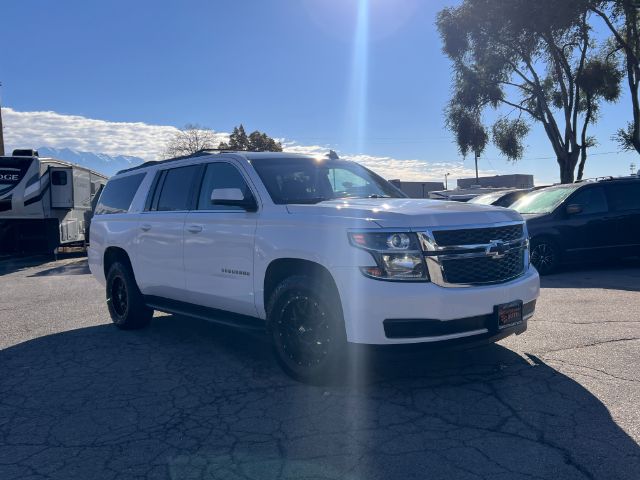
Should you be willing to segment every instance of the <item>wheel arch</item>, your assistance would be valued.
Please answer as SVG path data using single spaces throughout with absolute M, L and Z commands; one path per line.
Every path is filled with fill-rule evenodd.
M 324 283 L 335 295 L 341 310 L 342 310 L 342 304 L 340 294 L 337 285 L 333 276 L 326 267 L 316 262 L 309 260 L 297 258 L 280 258 L 271 261 L 266 269 L 263 286 L 263 305 L 267 305 L 272 293 L 283 280 L 294 275 L 301 275 L 310 276 L 318 279 Z
M 103 257 L 103 266 L 105 278 L 107 278 L 109 270 L 113 264 L 117 261 L 121 261 L 130 268 L 131 272 L 133 272 L 131 261 L 127 252 L 123 248 L 114 246 L 109 246 L 111 247 L 106 248 Z

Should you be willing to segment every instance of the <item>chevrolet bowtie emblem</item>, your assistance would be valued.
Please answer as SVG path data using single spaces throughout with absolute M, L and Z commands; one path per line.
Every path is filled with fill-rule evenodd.
M 504 242 L 500 240 L 490 240 L 490 243 L 486 247 L 485 251 L 486 255 L 491 257 L 494 259 L 498 259 L 503 258 L 509 249 L 508 245 Z

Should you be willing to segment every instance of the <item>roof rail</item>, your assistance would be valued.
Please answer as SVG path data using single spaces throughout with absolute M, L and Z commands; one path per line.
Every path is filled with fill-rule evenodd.
M 203 149 L 205 150 L 200 150 L 192 154 L 160 160 L 152 161 L 148 161 L 134 167 L 129 168 L 118 171 L 115 175 L 119 174 L 144 168 L 156 165 L 163 164 L 186 159 L 192 158 L 196 158 L 202 156 L 211 154 L 214 151 L 228 151 L 230 150 L 207 149 Z
M 605 181 L 613 180 L 616 178 L 612 176 L 602 176 L 600 177 L 596 177 L 586 178 L 579 180 L 574 181 L 574 183 L 592 182 Z

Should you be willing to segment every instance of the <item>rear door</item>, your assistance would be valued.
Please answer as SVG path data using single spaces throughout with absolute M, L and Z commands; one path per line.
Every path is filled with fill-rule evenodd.
M 74 195 L 72 169 L 64 167 L 50 167 L 49 171 L 51 188 L 51 208 L 70 209 L 74 208 Z
M 246 178 L 236 165 L 223 161 L 207 163 L 195 208 L 187 214 L 185 225 L 184 258 L 187 286 L 193 303 L 200 305 L 234 312 L 247 315 L 256 315 L 253 282 L 253 265 L 255 234 L 257 223 L 257 213 L 238 206 L 214 205 L 211 200 L 213 191 L 217 189 L 240 189 L 246 198 L 256 198 Z
M 621 256 L 628 255 L 635 255 L 640 254 L 640 180 L 633 181 L 611 183 L 606 186 L 607 190 L 607 194 L 615 220 L 615 229 L 610 232 L 612 242 Z
M 192 204 L 194 188 L 200 172 L 199 164 L 162 170 L 158 172 L 144 212 L 140 216 L 136 241 L 134 266 L 137 283 L 144 294 L 177 300 L 186 301 L 186 288 L 183 259 L 184 222 L 188 211 Z

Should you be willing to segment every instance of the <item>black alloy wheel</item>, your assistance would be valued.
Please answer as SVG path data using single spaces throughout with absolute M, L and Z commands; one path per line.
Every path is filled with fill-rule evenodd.
M 108 309 L 113 322 L 118 328 L 125 329 L 135 329 L 144 327 L 149 324 L 153 315 L 153 310 L 145 305 L 144 298 L 137 285 L 130 266 L 126 263 L 116 261 L 109 268 L 106 280 L 106 293 Z
M 128 297 L 126 289 L 126 285 L 124 281 L 121 277 L 115 277 L 111 285 L 110 292 L 110 296 L 113 308 L 119 317 L 124 317 L 127 311 L 128 305 Z
M 346 336 L 343 318 L 335 292 L 318 282 L 306 276 L 293 276 L 286 279 L 275 289 L 267 306 L 268 326 L 273 348 L 277 361 L 286 373 L 296 380 L 308 383 L 322 383 L 336 375 L 346 352 Z
M 559 262 L 559 253 L 557 248 L 554 243 L 545 239 L 532 241 L 530 254 L 531 258 L 531 262 L 541 275 L 546 275 L 551 273 L 556 270 Z
M 281 306 L 274 328 L 277 330 L 277 340 L 290 362 L 300 367 L 312 367 L 320 364 L 326 358 L 331 340 L 331 331 L 329 323 L 329 314 L 317 300 L 311 298 L 306 294 L 301 292 L 291 297 Z

